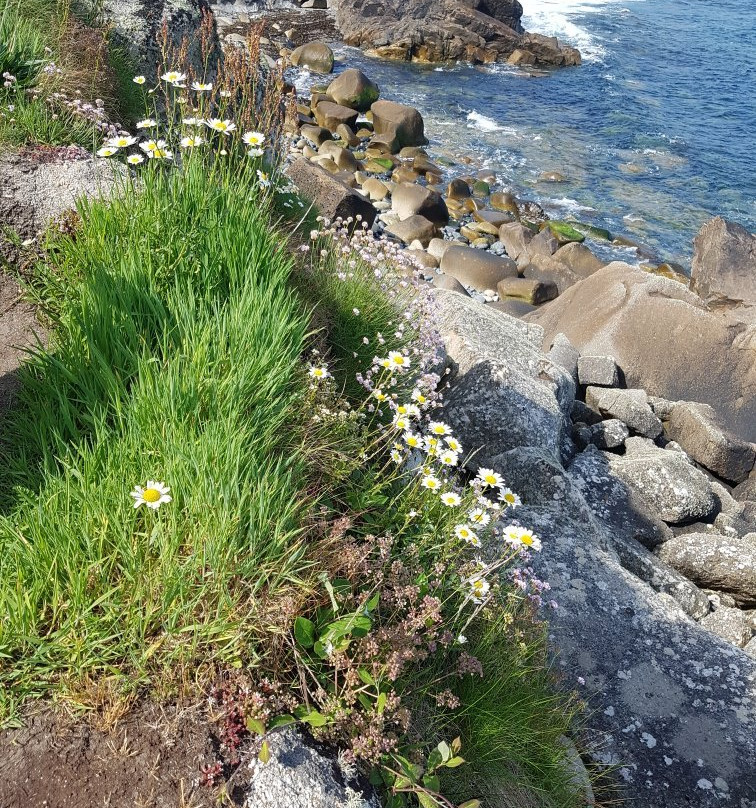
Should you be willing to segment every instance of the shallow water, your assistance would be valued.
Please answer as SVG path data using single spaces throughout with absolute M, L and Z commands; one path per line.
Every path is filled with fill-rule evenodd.
M 337 49 L 346 66 L 361 66 L 392 98 L 418 106 L 426 119 L 426 130 L 434 149 L 472 156 L 495 171 L 515 191 L 545 203 L 552 215 L 568 215 L 592 222 L 650 246 L 660 257 L 690 265 L 693 237 L 705 219 L 722 214 L 756 230 L 756 178 L 752 153 L 756 128 L 756 2 L 750 0 L 522 0 L 525 11 L 524 25 L 530 30 L 554 35 L 581 48 L 585 61 L 582 67 L 553 71 L 540 78 L 504 65 L 424 67 L 375 61 L 350 48 Z M 557 171 L 569 178 L 564 184 L 539 181 L 542 172 Z

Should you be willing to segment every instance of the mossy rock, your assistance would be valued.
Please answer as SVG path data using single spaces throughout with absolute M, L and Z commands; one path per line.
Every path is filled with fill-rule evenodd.
M 394 167 L 394 162 L 392 159 L 385 157 L 371 157 L 371 162 L 381 166 L 384 171 L 391 171 Z
M 569 224 L 587 236 L 600 240 L 611 241 L 613 240 L 613 235 L 606 229 L 570 219 Z
M 490 195 L 491 191 L 489 183 L 481 180 L 477 180 L 472 186 L 472 193 L 476 196 L 481 197 Z
M 550 220 L 547 225 L 559 242 L 563 244 L 574 242 L 582 243 L 585 239 L 585 235 L 566 221 Z

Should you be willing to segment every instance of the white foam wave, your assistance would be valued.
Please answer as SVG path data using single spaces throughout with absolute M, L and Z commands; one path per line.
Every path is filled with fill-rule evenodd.
M 606 47 L 602 39 L 581 22 L 585 14 L 601 12 L 606 6 L 615 4 L 618 0 L 522 0 L 524 11 L 523 24 L 526 29 L 534 32 L 557 37 L 561 41 L 576 47 L 580 50 L 585 61 L 594 62 L 602 62 L 606 52 Z
M 474 110 L 467 115 L 468 124 L 468 128 L 473 128 L 485 132 L 501 131 L 502 127 L 494 120 Z

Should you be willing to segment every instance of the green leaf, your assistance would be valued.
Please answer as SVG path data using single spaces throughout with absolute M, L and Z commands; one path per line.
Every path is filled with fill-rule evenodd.
M 427 763 L 427 767 L 429 771 L 434 771 L 442 762 L 442 756 L 438 749 L 433 749 L 430 753 L 428 757 Z
M 479 799 L 473 799 L 468 801 L 467 801 L 459 806 L 459 808 L 480 808 L 481 804 Z
M 315 727 L 319 727 L 324 726 L 329 723 L 329 719 L 316 710 L 307 710 L 305 706 L 295 709 L 295 716 L 301 721 Z
M 438 808 L 439 804 L 437 800 L 429 795 L 423 792 L 419 792 L 417 795 L 419 803 L 422 808 Z
M 396 788 L 401 789 L 410 787 L 412 784 L 410 780 L 404 775 L 400 775 L 394 780 L 393 787 Z
M 451 751 L 449 745 L 445 741 L 441 741 L 437 746 L 438 751 L 441 755 L 441 757 L 444 762 L 448 761 L 451 756 Z
M 270 729 L 274 729 L 280 727 L 286 726 L 297 722 L 294 716 L 286 714 L 275 717 L 271 720 L 269 725 Z
M 245 722 L 246 727 L 248 731 L 257 735 L 262 736 L 266 735 L 266 729 L 264 723 L 258 719 L 248 717 Z
M 372 712 L 374 705 L 373 701 L 364 693 L 358 693 L 357 696 L 358 699 L 362 705 L 368 712 Z
M 453 757 L 444 764 L 448 768 L 455 768 L 465 763 L 466 761 L 462 757 L 456 756 Z
M 384 692 L 380 692 L 377 701 L 377 711 L 379 715 L 382 715 L 385 709 L 387 701 L 387 694 Z
M 428 789 L 436 792 L 440 792 L 440 778 L 436 775 L 428 774 L 423 777 L 423 785 Z
M 364 668 L 358 669 L 358 674 L 360 678 L 365 684 L 370 685 L 375 685 L 376 682 L 372 675 Z
M 313 622 L 306 618 L 300 616 L 295 619 L 294 626 L 294 635 L 297 642 L 304 648 L 312 648 L 316 639 L 316 630 Z
M 365 605 L 365 611 L 370 612 L 374 611 L 377 607 L 380 599 L 380 591 L 376 591 L 368 600 Z
M 267 741 L 263 741 L 260 751 L 258 755 L 260 762 L 264 764 L 269 762 L 270 758 L 270 749 Z

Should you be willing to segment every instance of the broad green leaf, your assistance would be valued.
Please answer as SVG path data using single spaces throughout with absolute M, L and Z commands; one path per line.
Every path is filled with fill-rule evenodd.
M 270 729 L 274 729 L 280 727 L 286 726 L 297 722 L 293 715 L 284 714 L 286 715 L 281 715 L 274 718 L 270 721 Z
M 480 800 L 476 799 L 471 800 L 467 801 L 459 806 L 459 808 L 480 808 L 481 804 Z
M 300 616 L 295 619 L 294 626 L 294 635 L 297 642 L 304 648 L 312 648 L 316 639 L 316 631 L 314 623 L 306 618 Z
M 358 669 L 358 674 L 360 678 L 365 684 L 372 685 L 376 684 L 375 680 L 371 674 L 364 668 Z
M 383 713 L 385 709 L 387 701 L 387 695 L 385 692 L 381 692 L 378 697 L 377 702 L 377 711 L 380 716 Z
M 429 795 L 423 792 L 419 792 L 417 795 L 419 803 L 422 808 L 438 808 L 439 804 L 438 801 Z
M 245 722 L 246 727 L 248 731 L 257 735 L 262 736 L 266 734 L 266 728 L 264 723 L 258 719 L 248 717 Z
M 270 749 L 267 741 L 263 741 L 260 751 L 258 755 L 258 759 L 264 764 L 269 762 L 270 758 Z
M 455 768 L 461 765 L 466 762 L 462 757 L 456 756 L 448 760 L 444 765 L 449 768 Z
M 449 745 L 445 741 L 441 741 L 437 746 L 437 748 L 444 762 L 448 761 L 451 756 L 451 751 Z
M 316 710 L 308 710 L 304 707 L 299 707 L 295 712 L 296 717 L 301 721 L 315 727 L 319 727 L 324 726 L 329 723 L 329 719 Z
M 438 776 L 430 774 L 428 774 L 423 777 L 423 785 L 428 789 L 432 791 L 439 792 L 440 790 L 440 781 Z

